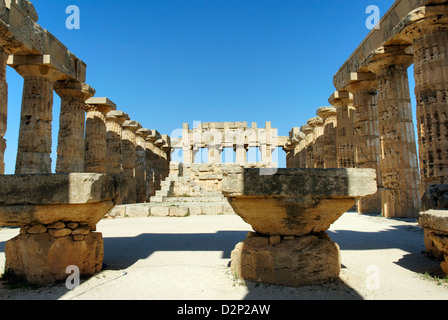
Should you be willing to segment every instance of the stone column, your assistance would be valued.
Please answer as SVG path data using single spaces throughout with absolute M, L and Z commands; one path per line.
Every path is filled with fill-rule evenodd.
M 6 79 L 6 69 L 7 65 L 8 53 L 2 48 L 0 48 L 0 175 L 4 175 L 5 171 L 4 155 L 6 148 L 6 140 L 4 139 L 7 129 L 7 123 L 8 91 L 8 87 Z
M 150 130 L 150 134 L 145 138 L 146 160 L 147 169 L 146 170 L 147 174 L 148 188 L 148 201 L 150 197 L 155 195 L 156 189 L 155 181 L 156 169 L 156 164 L 158 160 L 158 156 L 155 151 L 156 147 L 153 143 L 156 141 L 156 137 L 155 130 Z
M 313 145 L 312 143 L 313 164 L 310 163 L 310 168 L 324 168 L 323 155 L 323 120 L 319 117 L 315 117 L 311 119 L 306 123 L 313 129 Z
M 85 146 L 85 172 L 94 173 L 106 173 L 107 136 L 106 121 L 106 116 L 108 112 L 116 109 L 116 105 L 107 98 L 91 98 L 86 101 L 86 108 L 87 112 L 86 121 Z
M 117 110 L 109 111 L 106 117 L 106 122 L 107 138 L 106 143 L 107 147 L 106 156 L 106 173 L 113 175 L 118 175 L 122 173 L 122 144 L 121 140 L 122 130 L 122 126 L 125 121 L 130 119 L 129 115 L 128 115 L 122 111 Z
M 54 88 L 56 93 L 61 97 L 61 107 L 60 111 L 57 156 L 56 169 L 56 173 L 65 173 L 84 172 L 85 146 L 84 132 L 85 128 L 85 101 L 94 96 L 95 90 L 88 85 L 77 81 L 57 81 Z
M 337 156 L 338 168 L 355 168 L 354 145 L 354 140 L 355 138 L 353 133 L 354 123 L 354 119 L 356 110 L 353 106 L 353 95 L 347 91 L 336 91 L 329 99 L 330 104 L 336 108 L 337 116 L 337 129 L 336 134 Z
M 122 140 L 122 152 L 123 160 L 122 164 L 123 174 L 126 186 L 127 191 L 123 196 L 123 204 L 132 204 L 136 202 L 136 181 L 135 176 L 136 154 L 136 139 L 135 135 L 136 131 L 142 127 L 140 123 L 132 120 L 128 120 L 123 123 Z
M 355 148 L 355 158 L 356 168 L 372 168 L 376 170 L 377 176 L 378 187 L 382 188 L 382 182 L 379 161 L 379 155 L 380 151 L 379 140 L 378 115 L 377 102 L 377 83 L 375 75 L 371 73 L 353 73 L 351 82 L 347 85 L 346 89 L 353 94 L 354 104 L 356 111 L 356 116 L 354 122 Z M 358 201 L 357 206 L 359 213 L 381 213 L 381 202 L 380 193 L 379 191 L 373 195 L 368 196 Z
M 420 209 L 418 160 L 413 121 L 407 69 L 412 63 L 413 58 L 411 54 L 406 54 L 401 46 L 384 48 L 384 52 L 376 56 L 369 65 L 370 70 L 376 74 L 378 85 L 378 108 L 380 143 L 380 167 L 384 189 L 381 190 L 381 195 L 383 216 L 394 218 L 418 218 Z
M 235 144 L 236 159 L 236 163 L 242 164 L 246 164 L 247 162 L 247 146 L 243 144 L 237 144 L 236 146 Z
M 417 120 L 419 147 L 420 173 L 421 181 L 420 196 L 433 184 L 448 184 L 448 117 L 447 113 L 448 93 L 448 8 L 446 5 L 423 7 L 425 16 L 421 18 L 416 14 L 417 20 L 412 22 L 402 33 L 411 40 L 414 53 L 415 90 L 417 105 Z
M 150 135 L 150 130 L 145 128 L 141 128 L 136 131 L 136 164 L 135 168 L 136 184 L 137 202 L 142 203 L 146 202 L 147 198 L 147 192 L 148 184 L 147 186 L 146 163 L 146 144 L 145 139 Z
M 186 164 L 190 164 L 194 163 L 193 153 L 192 146 L 192 141 L 190 141 L 190 135 L 189 124 L 184 122 L 183 126 L 182 143 L 182 147 L 183 163 Z
M 24 174 L 51 173 L 52 122 L 53 117 L 52 113 L 53 109 L 53 96 L 54 84 L 58 77 L 61 75 L 59 71 L 47 64 L 29 64 L 25 60 L 23 64 L 14 64 L 14 68 L 24 79 L 19 136 L 15 174 Z M 43 59 L 43 57 L 37 57 L 36 59 Z
M 331 107 L 322 107 L 318 109 L 316 114 L 322 119 L 324 123 L 323 125 L 324 129 L 322 138 L 323 146 L 323 156 L 324 168 L 338 168 L 337 157 L 337 147 L 336 143 L 337 129 L 337 113 L 335 108 Z
M 313 128 L 307 124 L 301 127 L 301 131 L 305 134 L 305 144 L 303 150 L 302 148 L 301 160 L 302 158 L 301 163 L 303 164 L 303 168 L 312 168 L 314 167 L 313 146 Z

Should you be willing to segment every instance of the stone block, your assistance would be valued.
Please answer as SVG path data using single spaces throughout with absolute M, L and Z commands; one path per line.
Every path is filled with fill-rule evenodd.
M 448 209 L 448 184 L 439 184 L 430 186 L 424 194 L 422 198 L 422 211 L 435 210 L 443 210 Z
M 158 217 L 164 217 L 169 216 L 169 212 L 170 208 L 167 206 L 152 206 L 150 210 L 151 214 L 151 216 Z
M 151 214 L 151 209 L 150 207 L 143 204 L 139 204 L 141 205 L 130 205 L 126 207 L 126 216 L 129 217 L 149 217 Z
M 255 235 L 236 245 L 235 249 L 231 252 L 231 265 L 232 273 L 237 275 L 243 279 L 255 282 L 261 282 L 265 284 L 280 285 L 295 287 L 320 284 L 338 279 L 340 271 L 341 265 L 340 253 L 338 245 L 332 242 L 325 234 L 319 237 L 313 235 L 295 238 L 294 240 L 284 241 L 279 242 L 277 237 L 273 245 L 269 243 L 269 238 Z
M 53 237 L 48 233 L 34 235 L 26 234 L 22 234 L 12 239 L 6 243 L 5 250 L 6 259 L 5 272 L 8 276 L 12 276 L 20 278 L 29 283 L 41 285 L 65 280 L 70 275 L 66 273 L 66 268 L 73 265 L 79 268 L 81 276 L 91 276 L 101 271 L 104 252 L 103 245 L 103 241 L 101 233 L 90 233 L 84 236 L 83 241 L 75 241 L 72 236 L 57 237 Z
M 172 217 L 185 217 L 189 215 L 190 214 L 189 209 L 188 207 L 180 206 L 170 206 L 169 209 L 169 216 Z
M 94 203 L 102 201 L 115 199 L 115 186 L 114 179 L 107 175 L 91 173 L 72 173 L 70 174 L 40 174 L 18 175 L 8 175 L 0 176 L 0 205 L 4 206 L 13 205 L 17 205 L 76 204 L 81 204 Z

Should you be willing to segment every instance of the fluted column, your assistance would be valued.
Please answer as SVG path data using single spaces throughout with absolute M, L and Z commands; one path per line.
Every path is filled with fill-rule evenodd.
M 15 174 L 51 173 L 52 122 L 53 101 L 54 83 L 60 75 L 59 71 L 47 65 L 35 64 L 19 64 L 14 66 L 15 69 L 24 79 L 18 147 Z
M 142 203 L 146 202 L 147 198 L 147 186 L 146 163 L 146 138 L 150 135 L 150 130 L 145 128 L 140 128 L 135 132 L 136 140 L 136 162 L 135 169 L 137 201 L 138 203 Z
M 106 173 L 113 175 L 118 175 L 122 173 L 122 141 L 121 137 L 122 133 L 122 126 L 125 121 L 130 119 L 128 115 L 122 111 L 118 110 L 114 110 L 107 113 L 106 118 L 107 141 L 106 142 L 107 149 L 106 154 Z
M 379 138 L 378 118 L 377 97 L 377 83 L 375 75 L 370 73 L 354 73 L 352 82 L 347 85 L 346 89 L 353 94 L 353 101 L 356 111 L 356 115 L 354 123 L 355 147 L 355 162 L 357 168 L 374 168 L 377 172 L 377 179 L 378 187 L 382 189 L 382 177 L 379 164 L 379 155 L 380 151 Z M 381 199 L 379 190 L 376 194 L 360 199 L 357 204 L 358 213 L 381 213 Z
M 324 168 L 323 151 L 323 146 L 324 148 L 323 141 L 323 120 L 319 117 L 315 117 L 310 119 L 307 123 L 313 130 L 313 139 L 312 148 L 313 160 L 313 164 L 310 163 L 310 168 Z
M 56 169 L 56 173 L 65 173 L 84 172 L 85 146 L 84 134 L 85 126 L 85 101 L 94 96 L 95 90 L 88 85 L 77 81 L 57 81 L 54 88 L 56 93 L 61 97 L 61 107 L 60 112 L 57 154 Z
M 6 79 L 6 69 L 7 65 L 8 53 L 4 49 L 0 47 L 0 173 L 2 176 L 5 172 L 4 154 L 6 149 L 6 141 L 4 138 L 7 130 L 8 96 L 8 85 Z
M 323 134 L 322 138 L 323 146 L 323 156 L 324 168 L 338 168 L 337 159 L 337 147 L 336 143 L 337 127 L 337 113 L 335 108 L 331 107 L 322 107 L 317 110 L 316 114 L 323 120 Z
M 136 163 L 136 137 L 135 135 L 136 131 L 142 127 L 140 123 L 132 120 L 128 120 L 123 123 L 122 140 L 122 153 L 123 158 L 122 166 L 124 179 L 126 186 L 126 191 L 123 197 L 123 204 L 130 204 L 135 203 L 137 198 L 136 189 L 135 169 Z
M 305 140 L 304 147 L 302 150 L 301 159 L 302 165 L 303 163 L 303 168 L 312 168 L 314 167 L 313 146 L 313 129 L 310 125 L 306 124 L 301 127 L 301 131 L 305 134 Z
M 376 74 L 378 85 L 378 108 L 380 144 L 380 166 L 384 188 L 381 193 L 383 216 L 397 218 L 418 218 L 420 208 L 418 160 L 413 121 L 407 69 L 412 64 L 412 55 L 405 53 L 401 47 L 384 47 L 384 53 L 380 54 L 369 64 L 369 68 Z
M 87 112 L 86 119 L 85 148 L 85 172 L 96 173 L 106 173 L 107 136 L 106 121 L 106 116 L 108 112 L 116 109 L 116 105 L 107 98 L 91 98 L 86 101 L 86 108 Z
M 353 132 L 354 126 L 354 119 L 356 110 L 353 106 L 353 95 L 347 91 L 335 91 L 329 99 L 330 104 L 336 108 L 337 116 L 336 147 L 337 145 L 337 158 L 338 168 L 354 168 L 355 166 L 354 136 Z
M 421 181 L 420 196 L 424 193 L 429 186 L 436 184 L 448 184 L 448 116 L 447 112 L 448 96 L 448 6 L 443 4 L 438 6 L 424 7 L 419 12 L 424 12 L 425 18 L 415 14 L 416 19 L 402 33 L 411 40 L 414 53 L 415 92 L 417 104 L 417 120 L 419 147 L 420 173 Z

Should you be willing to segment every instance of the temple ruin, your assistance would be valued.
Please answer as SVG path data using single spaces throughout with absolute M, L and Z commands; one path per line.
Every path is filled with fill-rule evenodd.
M 375 213 L 387 218 L 420 218 L 428 252 L 443 260 L 442 268 L 447 274 L 448 202 L 444 202 L 448 175 L 448 2 L 443 0 L 397 0 L 381 20 L 378 29 L 373 29 L 332 78 L 335 91 L 327 93 L 329 105 L 316 108 L 316 115 L 310 119 L 297 119 L 298 126 L 291 129 L 288 136 L 280 136 L 269 120 L 263 127 L 245 122 L 206 122 L 191 128 L 188 123 L 183 124 L 181 138 L 158 133 L 157 128 L 146 128 L 113 102 L 113 97 L 96 97 L 95 89 L 86 83 L 87 66 L 50 33 L 39 25 L 37 12 L 29 0 L 0 0 L 0 7 L 6 10 L 0 18 L 0 80 L 0 226 L 20 227 L 20 234 L 6 244 L 6 270 L 30 282 L 49 283 L 63 279 L 67 265 L 80 265 L 83 275 L 93 275 L 101 270 L 103 245 L 101 233 L 96 232 L 96 225 L 103 217 L 112 218 L 128 216 L 176 216 L 226 214 L 238 214 L 245 220 L 248 216 L 256 232 L 235 248 L 233 268 L 244 278 L 277 284 L 307 285 L 315 282 L 302 274 L 293 266 L 280 275 L 277 267 L 271 266 L 268 273 L 256 268 L 257 263 L 246 259 L 246 255 L 257 255 L 261 243 L 272 259 L 277 259 L 277 245 L 290 253 L 304 241 L 311 241 L 325 252 L 331 252 L 328 262 L 333 268 L 331 274 L 323 274 L 318 281 L 337 278 L 340 269 L 337 246 L 328 239 L 325 233 L 329 225 L 354 205 L 358 213 Z M 24 80 L 15 174 L 5 175 L 4 155 L 6 143 L 8 97 L 6 71 L 7 66 L 15 69 Z M 299 231 L 310 222 L 302 215 L 288 225 L 298 225 L 296 230 L 275 229 L 276 220 L 272 216 L 277 211 L 282 217 L 304 212 L 318 215 L 317 220 L 331 221 L 317 231 Z M 51 172 L 52 125 L 54 91 L 61 99 L 57 147 L 56 172 Z M 414 64 L 418 121 L 414 125 L 407 69 Z M 275 155 L 286 156 L 287 168 L 278 169 Z M 254 161 L 247 156 L 254 149 L 257 156 Z M 197 158 L 206 149 L 206 162 Z M 181 154 L 181 159 L 171 161 L 175 153 Z M 312 268 L 316 262 L 312 259 L 306 263 Z M 306 187 L 300 179 L 312 181 Z M 256 258 L 265 261 L 267 256 L 260 255 Z M 321 187 L 325 180 L 331 188 Z M 262 228 L 256 224 L 268 220 Z M 331 209 L 336 213 L 329 218 Z

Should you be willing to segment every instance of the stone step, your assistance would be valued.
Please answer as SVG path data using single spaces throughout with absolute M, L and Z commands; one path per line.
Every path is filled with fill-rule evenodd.
M 219 202 L 228 203 L 227 199 L 223 196 L 219 197 L 209 197 L 205 196 L 197 197 L 177 197 L 165 196 L 167 197 L 163 197 L 163 202 L 166 203 L 202 203 Z
M 191 203 L 181 204 L 157 203 L 152 203 L 128 205 L 118 205 L 107 215 L 112 218 L 131 217 L 185 217 L 191 215 L 233 215 L 235 214 L 230 204 L 222 202 L 217 203 Z

